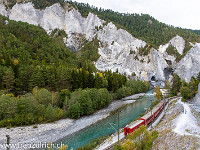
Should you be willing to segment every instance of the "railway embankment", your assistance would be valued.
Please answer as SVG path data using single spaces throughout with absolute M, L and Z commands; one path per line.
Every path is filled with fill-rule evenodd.
M 114 144 L 118 142 L 118 135 L 119 134 L 115 133 L 113 134 L 101 144 L 98 146 L 97 146 L 95 150 L 106 150 L 111 149 Z M 169 104 L 168 102 L 159 114 L 153 121 L 152 123 L 148 125 L 148 130 L 150 130 L 156 126 L 160 121 L 163 117 L 170 102 L 171 102 L 171 97 L 169 102 Z M 119 140 L 122 141 L 125 137 L 124 132 L 123 134 L 123 129 L 121 129 L 120 132 L 119 136 Z M 173 97 L 172 100 L 174 99 Z M 159 107 L 161 107 L 160 105 Z M 129 124 L 128 126 L 130 126 Z
M 172 100 L 167 109 L 165 112 L 165 114 L 160 121 L 157 126 L 155 126 L 154 130 L 157 130 L 159 133 L 158 138 L 154 141 L 153 150 L 159 150 L 168 149 L 172 150 L 181 149 L 191 149 L 193 150 L 200 149 L 200 123 L 198 119 L 197 118 L 196 114 L 191 107 L 192 105 L 188 103 L 185 103 L 181 102 L 181 98 L 177 98 L 177 99 Z
M 193 110 L 193 108 L 191 104 L 181 102 L 181 97 L 177 97 L 170 100 L 163 110 L 160 114 L 148 128 L 149 130 L 154 129 L 152 130 L 157 130 L 159 134 L 157 139 L 154 142 L 152 150 L 156 150 L 171 149 L 169 150 L 178 149 L 199 149 L 200 147 L 200 123 L 198 117 L 199 117 L 197 113 Z M 117 139 L 118 134 L 113 134 L 103 143 L 96 148 L 96 149 L 101 150 L 106 150 L 111 148 L 113 144 L 117 142 L 118 138 Z M 121 134 L 120 132 L 120 140 L 124 138 L 126 138 L 125 137 L 122 132 Z

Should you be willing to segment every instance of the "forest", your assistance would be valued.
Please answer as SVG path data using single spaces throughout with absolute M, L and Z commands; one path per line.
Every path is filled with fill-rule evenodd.
M 148 82 L 139 81 L 128 79 L 125 74 L 109 71 L 101 72 L 96 69 L 94 63 L 99 57 L 98 51 L 99 43 L 97 37 L 90 41 L 85 40 L 84 46 L 77 53 L 73 53 L 63 42 L 63 38 L 68 36 L 63 30 L 54 30 L 51 35 L 48 35 L 45 30 L 38 26 L 31 25 L 27 23 L 13 21 L 0 15 L 0 106 L 0 127 L 5 127 L 26 125 L 54 121 L 64 117 L 79 118 L 82 116 L 91 114 L 98 110 L 107 106 L 114 100 L 123 98 L 130 95 L 147 91 L 150 87 Z M 114 22 L 118 28 L 122 28 L 127 30 L 135 37 L 145 40 L 152 46 L 156 47 L 160 44 L 164 44 L 173 37 L 178 34 L 186 39 L 186 46 L 185 53 L 189 50 L 187 43 L 200 40 L 199 36 L 190 31 L 186 31 L 182 29 L 169 26 L 159 22 L 149 15 L 129 14 L 123 14 L 90 6 L 87 4 L 82 4 L 74 2 L 69 2 L 72 6 L 77 8 L 85 18 L 90 10 L 102 19 Z M 189 93 L 182 96 L 186 100 L 191 98 L 195 95 L 198 82 L 196 78 L 192 78 L 190 83 L 186 83 L 174 75 L 174 79 L 171 89 L 171 94 L 176 95 L 176 91 L 183 93 Z M 32 0 L 36 8 L 42 9 L 59 1 L 63 5 L 62 0 Z M 176 55 L 170 47 L 167 52 Z M 16 1 L 14 0 L 9 2 L 10 8 Z M 148 51 L 140 52 L 145 55 Z M 179 60 L 182 57 L 178 56 Z
M 160 22 L 151 16 L 147 14 L 142 14 L 132 13 L 134 14 L 126 13 L 121 13 L 113 11 L 109 9 L 105 9 L 96 7 L 95 6 L 91 6 L 88 4 L 69 1 L 68 1 L 73 7 L 79 10 L 83 17 L 87 17 L 88 13 L 91 12 L 95 14 L 101 19 L 106 21 L 107 23 L 110 22 L 114 23 L 117 27 L 119 30 L 119 28 L 124 29 L 129 32 L 132 36 L 142 40 L 148 43 L 149 47 L 153 47 L 157 49 L 158 49 L 160 45 L 163 45 L 167 43 L 173 38 L 177 35 L 183 37 L 186 42 L 185 43 L 185 47 L 183 53 L 183 55 L 180 55 L 175 51 L 173 55 L 176 57 L 177 62 L 181 60 L 187 53 L 190 49 L 191 47 L 189 43 L 190 42 L 194 43 L 196 42 L 200 42 L 199 30 L 183 29 L 179 27 L 175 27 L 171 25 L 168 25 L 164 23 Z M 140 54 L 145 54 L 146 56 L 149 52 L 148 48 L 142 50 L 145 52 L 140 52 Z
M 176 61 L 178 61 L 185 56 L 185 55 L 189 50 L 191 48 L 189 42 L 195 43 L 196 42 L 200 42 L 199 30 L 183 29 L 179 27 L 175 27 L 171 25 L 168 25 L 164 23 L 160 22 L 153 17 L 147 14 L 127 13 L 122 13 L 113 11 L 109 9 L 105 9 L 96 7 L 94 6 L 90 6 L 87 2 L 87 4 L 83 3 L 79 3 L 75 1 L 70 1 L 70 0 L 66 3 L 71 4 L 67 6 L 70 7 L 74 7 L 74 8 L 79 10 L 83 17 L 87 17 L 88 13 L 90 12 L 95 14 L 101 19 L 106 21 L 107 23 L 105 25 L 109 22 L 113 22 L 118 28 L 124 29 L 137 38 L 146 41 L 150 47 L 154 47 L 154 48 L 158 49 L 160 45 L 162 45 L 166 44 L 170 40 L 177 35 L 183 37 L 186 42 L 184 52 L 182 56 L 176 55 L 177 53 L 173 56 L 176 56 Z M 66 1 L 65 3 L 64 0 L 22 0 L 16 1 L 18 0 L 11 0 L 6 6 L 10 8 L 17 2 L 31 1 L 33 3 L 35 8 L 40 9 L 44 9 L 49 6 L 53 5 L 55 3 L 60 3 L 64 8 Z
M 49 35 L 40 27 L 21 22 L 12 21 L 5 17 L 0 16 L 0 84 L 0 90 L 1 94 L 0 99 L 0 127 L 9 126 L 18 126 L 58 120 L 58 119 L 67 117 L 74 118 L 78 118 L 84 115 L 88 115 L 102 108 L 107 106 L 114 100 L 133 94 L 147 91 L 149 88 L 149 83 L 135 80 L 129 80 L 125 74 L 120 74 L 116 72 L 107 71 L 103 72 L 99 72 L 95 67 L 93 62 L 99 58 L 98 51 L 99 42 L 95 37 L 92 42 L 86 41 L 85 45 L 76 53 L 71 52 L 71 50 L 65 46 L 62 39 L 67 36 L 64 31 L 55 30 L 57 36 L 54 36 L 53 31 L 51 35 Z
M 182 97 L 182 100 L 183 102 L 193 100 L 193 99 L 198 92 L 198 87 L 200 80 L 200 71 L 197 76 L 198 77 L 191 77 L 191 78 L 189 82 L 187 82 L 183 79 L 182 79 L 177 75 L 179 74 L 174 73 L 173 76 L 171 83 L 167 80 L 165 82 L 165 86 L 164 88 L 169 90 L 169 94 L 171 94 L 168 96 L 177 96 L 179 92 Z M 160 99 L 163 98 L 162 93 L 160 95 L 157 91 L 158 96 L 156 97 L 160 97 L 156 99 Z M 160 91 L 160 87 L 158 90 Z
M 182 36 L 186 41 L 187 42 L 195 42 L 200 41 L 200 37 L 199 35 L 193 33 L 198 33 L 198 29 L 197 31 L 193 30 L 183 29 L 179 27 L 175 27 L 171 25 L 167 25 L 161 22 L 160 22 L 151 16 L 147 14 L 142 14 L 132 13 L 134 14 L 127 13 L 123 13 L 115 12 L 109 9 L 98 8 L 94 6 L 90 6 L 89 4 L 74 2 L 70 1 L 67 3 L 70 3 L 74 8 L 78 9 L 82 16 L 87 17 L 88 13 L 91 12 L 95 14 L 100 18 L 108 22 L 112 22 L 119 28 L 120 28 L 124 29 L 130 33 L 135 37 L 141 39 L 145 41 L 149 44 L 156 48 L 161 45 L 166 43 L 170 40 L 177 35 Z

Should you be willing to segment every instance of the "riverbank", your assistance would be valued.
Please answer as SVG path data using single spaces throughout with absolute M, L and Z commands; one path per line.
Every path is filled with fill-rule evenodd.
M 199 139 L 200 133 L 200 122 L 196 118 L 195 113 L 192 108 L 190 104 L 181 102 L 181 98 L 178 99 L 174 101 L 172 101 L 167 110 L 160 123 L 154 129 L 158 131 L 159 132 L 159 136 L 158 137 L 154 142 L 153 150 L 166 149 L 200 149 L 200 137 Z
M 113 134 L 107 139 L 102 143 L 95 148 L 95 150 L 106 150 L 111 149 L 114 144 L 118 142 L 118 135 L 116 131 L 114 134 Z M 157 125 L 163 117 L 165 114 L 166 109 L 167 109 L 169 104 L 167 104 L 164 109 L 161 113 L 154 121 L 151 126 L 148 127 L 148 130 L 152 130 L 150 129 L 153 128 L 157 126 Z M 124 128 L 120 129 L 119 139 L 120 141 L 124 139 L 125 137 L 123 130 L 123 129 Z
M 92 115 L 83 117 L 79 119 L 75 120 L 71 119 L 64 119 L 57 121 L 53 123 L 43 124 L 38 124 L 36 129 L 36 125 L 29 126 L 23 127 L 10 128 L 10 129 L 5 128 L 1 128 L 0 131 L 0 144 L 5 144 L 6 142 L 6 135 L 10 135 L 11 138 L 10 143 L 12 144 L 39 143 L 43 143 L 54 142 L 69 135 L 74 133 L 99 121 L 109 116 L 110 113 L 128 104 L 133 103 L 140 97 L 145 95 L 145 93 L 140 93 L 142 94 L 136 94 L 131 96 L 131 100 L 117 100 L 112 102 L 107 108 L 100 110 Z

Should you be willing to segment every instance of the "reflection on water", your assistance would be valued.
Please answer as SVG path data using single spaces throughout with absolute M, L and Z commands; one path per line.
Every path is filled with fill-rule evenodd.
M 65 138 L 58 141 L 55 143 L 59 143 L 61 142 L 68 145 L 68 146 L 73 148 L 74 150 L 81 146 L 82 146 L 90 142 L 93 139 L 97 139 L 95 138 L 106 136 L 111 134 L 115 132 L 115 130 L 111 127 L 109 123 L 111 123 L 117 130 L 117 114 L 118 113 L 114 112 L 107 118 L 103 120 L 99 121 L 99 122 L 84 129 L 66 137 Z M 149 90 L 144 97 L 141 98 L 136 101 L 135 103 L 131 104 L 128 105 L 120 109 L 120 128 L 122 128 L 125 126 L 133 120 L 137 118 L 142 113 L 144 113 L 144 108 L 149 108 L 151 103 L 150 100 L 155 98 L 154 97 L 152 94 L 153 90 Z

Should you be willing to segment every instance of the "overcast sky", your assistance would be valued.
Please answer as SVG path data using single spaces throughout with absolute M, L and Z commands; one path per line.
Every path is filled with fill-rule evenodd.
M 200 0 L 75 0 L 78 2 L 88 3 L 97 7 L 99 7 L 109 9 L 123 13 L 129 12 L 130 13 L 139 13 L 148 14 L 152 16 L 161 22 L 175 26 L 185 28 L 195 29 L 199 29 L 200 31 Z

